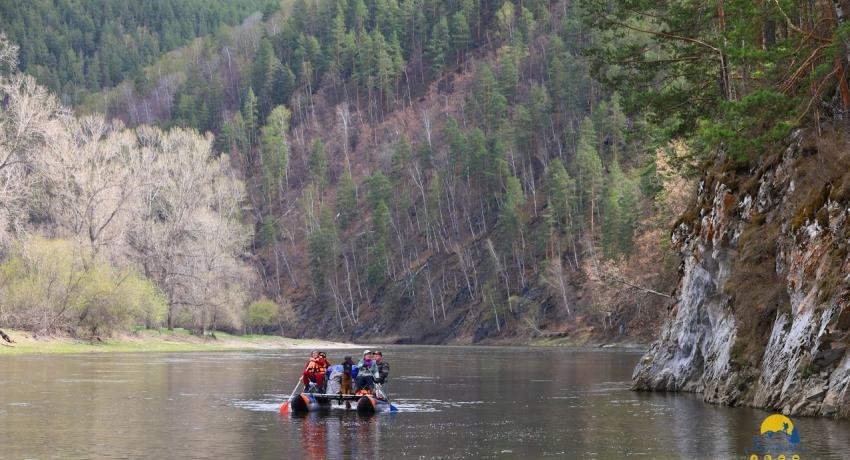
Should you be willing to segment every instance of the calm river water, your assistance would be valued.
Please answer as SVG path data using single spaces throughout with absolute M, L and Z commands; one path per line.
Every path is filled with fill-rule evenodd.
M 293 387 L 307 352 L 148 354 L 0 357 L 0 459 L 49 458 L 331 458 L 619 458 L 742 458 L 767 411 L 710 406 L 693 395 L 636 393 L 629 390 L 630 376 L 640 354 L 620 351 L 583 351 L 533 348 L 387 347 L 383 352 L 392 369 L 389 390 L 400 412 L 366 417 L 347 411 L 298 417 L 283 417 L 276 411 Z M 807 458 L 848 458 L 850 454 L 850 423 L 795 417 Z M 346 352 L 329 350 L 331 361 L 338 363 Z

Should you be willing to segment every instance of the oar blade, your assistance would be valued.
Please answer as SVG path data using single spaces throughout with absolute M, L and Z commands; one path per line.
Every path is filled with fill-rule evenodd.
M 281 414 L 287 414 L 289 411 L 289 401 L 288 401 L 281 405 L 280 410 L 279 410 Z

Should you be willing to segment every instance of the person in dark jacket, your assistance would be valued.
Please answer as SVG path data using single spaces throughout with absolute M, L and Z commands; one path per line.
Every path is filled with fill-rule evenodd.
M 390 369 L 389 364 L 383 360 L 381 351 L 375 351 L 373 353 L 376 364 L 378 368 L 378 374 L 375 379 L 375 383 L 380 383 L 385 389 Z

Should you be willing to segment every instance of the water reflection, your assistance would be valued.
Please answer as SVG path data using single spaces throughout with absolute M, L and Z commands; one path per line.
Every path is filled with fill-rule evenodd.
M 283 418 L 297 425 L 300 429 L 301 453 L 305 458 L 318 460 L 327 458 L 344 459 L 381 458 L 381 426 L 388 420 L 381 420 L 379 415 L 365 416 L 352 412 L 334 411 L 333 412 L 283 415 Z M 388 415 L 388 419 L 392 419 L 392 415 Z

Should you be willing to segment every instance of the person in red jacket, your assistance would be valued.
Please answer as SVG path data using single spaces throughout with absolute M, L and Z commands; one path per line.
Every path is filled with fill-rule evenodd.
M 306 365 L 302 377 L 302 381 L 306 387 L 309 387 L 311 381 L 315 382 L 317 388 L 322 389 L 326 373 L 329 366 L 325 353 L 313 349 L 310 359 Z

